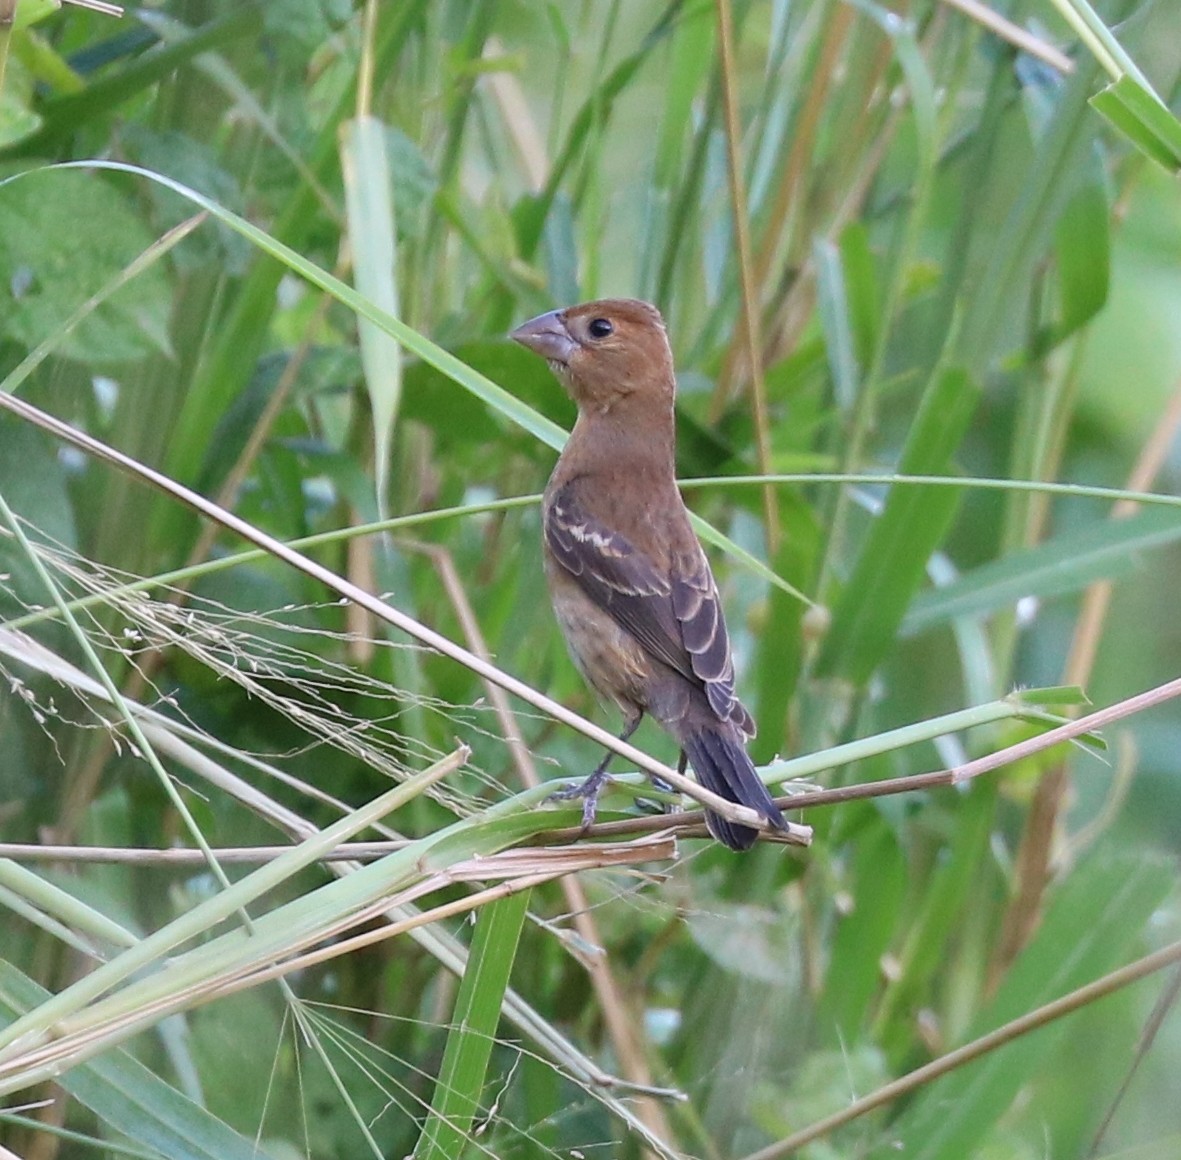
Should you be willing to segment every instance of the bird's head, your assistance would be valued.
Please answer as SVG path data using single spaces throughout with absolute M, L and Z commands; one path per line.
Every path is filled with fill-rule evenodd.
M 581 410 L 608 411 L 624 400 L 635 399 L 671 405 L 675 384 L 672 357 L 663 320 L 657 308 L 645 302 L 632 299 L 604 299 L 574 306 L 540 315 L 512 331 L 510 337 L 544 358 Z

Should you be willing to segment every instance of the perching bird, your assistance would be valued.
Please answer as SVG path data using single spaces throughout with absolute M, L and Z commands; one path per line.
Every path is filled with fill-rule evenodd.
M 543 500 L 544 562 L 554 610 L 574 660 L 594 690 L 620 708 L 626 722 L 620 740 L 629 739 L 647 711 L 681 746 L 680 770 L 687 758 L 702 785 L 730 801 L 753 808 L 778 830 L 787 825 L 745 750 L 745 739 L 755 734 L 753 719 L 735 696 L 731 651 L 715 582 L 674 479 L 674 369 L 663 320 L 656 307 L 636 300 L 610 298 L 544 314 L 515 329 L 510 337 L 544 357 L 578 407 L 578 420 L 547 485 Z M 709 832 L 733 850 L 748 849 L 758 832 L 707 811 Z M 611 753 L 572 795 L 584 797 L 584 827 L 592 823 Z

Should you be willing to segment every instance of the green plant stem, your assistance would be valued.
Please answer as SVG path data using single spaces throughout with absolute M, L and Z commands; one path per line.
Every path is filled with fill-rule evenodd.
M 1116 81 L 1127 75 L 1131 77 L 1150 94 L 1160 100 L 1142 72 L 1108 28 L 1085 0 L 1049 0 L 1104 70 Z
M 462 980 L 429 1115 L 415 1155 L 421 1160 L 447 1160 L 460 1155 L 479 1106 L 509 973 L 516 954 L 531 893 L 523 890 L 484 907 L 479 916 L 467 967 Z
M 109 942 L 117 946 L 130 947 L 138 941 L 137 937 L 118 923 L 92 908 L 81 903 L 72 895 L 7 858 L 0 858 L 0 885 L 35 905 L 38 910 L 52 915 L 76 930 L 80 930 L 92 937 Z M 194 851 L 204 859 L 205 851 Z

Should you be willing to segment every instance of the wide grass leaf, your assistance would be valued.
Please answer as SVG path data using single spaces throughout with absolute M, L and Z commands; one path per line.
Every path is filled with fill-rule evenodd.
M 864 683 L 887 653 L 917 588 L 923 581 L 927 560 L 941 541 L 953 517 L 960 494 L 955 488 L 893 488 L 883 511 L 869 532 L 851 575 L 834 610 L 832 628 L 821 654 L 817 670 L 823 675 L 844 677 L 856 684 Z M 900 474 L 942 473 L 947 470 L 977 404 L 979 390 L 965 372 L 952 368 L 938 373 L 925 394 L 899 463 Z
M 5 187 L 0 195 L 0 279 L 12 295 L 0 313 L 0 337 L 32 347 L 47 337 L 114 273 L 151 245 L 154 239 L 114 183 L 96 174 L 77 171 L 65 173 L 35 172 Z M 60 353 L 102 367 L 169 349 L 167 326 L 171 294 L 165 269 L 157 263 L 121 289 L 60 340 Z M 79 221 L 102 221 L 102 229 L 78 230 Z
M 484 907 L 478 919 L 473 944 L 461 985 L 430 1112 L 417 1153 L 419 1160 L 449 1160 L 461 1154 L 465 1138 L 477 1112 L 504 997 L 531 893 L 526 889 Z
M 1082 865 L 1061 885 L 1035 938 L 1014 964 L 993 1000 L 976 1020 L 968 1038 L 975 1038 L 1089 982 L 1134 956 L 1146 923 L 1173 886 L 1174 871 L 1161 859 L 1101 852 Z M 930 1085 L 902 1115 L 872 1155 L 882 1159 L 900 1154 L 899 1143 L 912 1160 L 958 1160 L 976 1153 L 1021 1089 L 1032 1082 L 1066 1029 L 1060 1021 L 1027 1035 Z
M 105 1128 L 169 1160 L 259 1160 L 260 1152 L 256 1141 L 239 1135 L 224 1122 L 176 1090 L 121 1049 L 115 1049 L 61 1075 L 56 1081 L 72 1096 L 96 1114 Z M 51 998 L 48 993 L 11 965 L 0 960 L 0 1023 L 5 1025 Z
M 1169 508 L 1148 510 L 1125 519 L 1105 521 L 1063 534 L 1037 546 L 982 565 L 949 585 L 919 595 L 901 623 L 902 635 L 913 635 L 958 617 L 993 612 L 1010 606 L 1023 597 L 1047 598 L 1077 592 L 1097 580 L 1123 577 L 1143 566 L 1142 553 L 1181 539 L 1181 515 Z

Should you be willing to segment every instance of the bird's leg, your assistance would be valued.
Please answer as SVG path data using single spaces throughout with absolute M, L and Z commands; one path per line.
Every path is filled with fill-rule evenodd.
M 671 794 L 677 792 L 675 787 L 661 778 L 655 775 L 650 775 L 650 779 L 654 787 L 661 792 Z M 687 755 L 684 750 L 681 750 L 679 756 L 677 770 L 681 776 L 685 776 L 687 765 Z
M 606 769 L 615 754 L 613 750 L 609 750 L 593 772 L 580 784 L 571 788 L 555 792 L 550 795 L 550 800 L 569 800 L 577 798 L 584 799 L 581 831 L 586 832 L 594 822 L 597 810 L 597 801 L 603 787 L 610 779 Z M 617 740 L 625 743 L 634 734 L 644 715 L 640 712 L 627 721 Z

